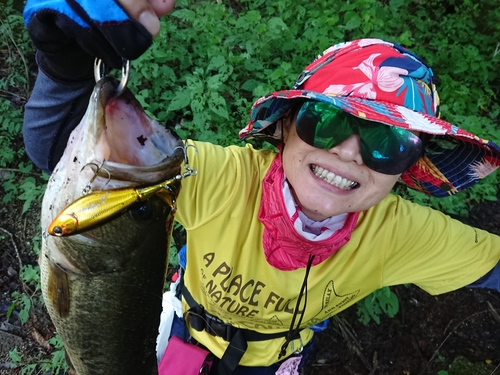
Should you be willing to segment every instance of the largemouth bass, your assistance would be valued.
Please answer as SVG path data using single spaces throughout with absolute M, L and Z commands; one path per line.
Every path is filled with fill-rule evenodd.
M 41 270 L 42 293 L 50 316 L 65 346 L 68 362 L 78 375 L 157 374 L 155 349 L 162 303 L 162 294 L 168 259 L 168 251 L 174 215 L 174 202 L 180 188 L 180 183 L 173 184 L 143 201 L 139 201 L 106 222 L 75 235 L 59 237 L 49 235 L 46 230 L 54 218 L 67 206 L 88 192 L 153 185 L 179 175 L 184 155 L 184 145 L 176 135 L 147 116 L 140 105 L 129 90 L 125 90 L 120 96 L 116 96 L 117 81 L 107 76 L 96 84 L 86 113 L 81 122 L 71 135 L 65 152 L 50 178 L 43 200 L 41 224 L 44 231 L 39 261 Z

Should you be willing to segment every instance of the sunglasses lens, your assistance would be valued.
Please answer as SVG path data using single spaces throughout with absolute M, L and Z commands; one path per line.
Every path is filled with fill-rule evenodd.
M 329 149 L 342 142 L 350 136 L 353 132 L 348 120 L 346 113 L 340 109 L 326 103 L 309 101 L 304 103 L 298 113 L 296 120 L 296 127 L 297 133 L 302 140 L 312 146 L 322 149 Z
M 407 130 L 374 122 L 363 120 L 368 126 L 359 127 L 359 131 L 361 142 L 361 154 L 365 165 L 374 170 L 384 174 L 395 175 L 403 172 L 419 159 L 422 154 L 422 143 L 419 137 Z
M 341 143 L 354 133 L 358 133 L 361 140 L 361 155 L 366 166 L 380 173 L 394 175 L 402 173 L 418 160 L 422 153 L 422 143 L 419 137 L 407 130 L 396 127 L 362 119 L 349 114 L 334 106 L 323 102 L 308 101 L 303 104 L 297 115 L 296 122 L 297 134 L 303 141 L 312 146 L 323 149 L 329 149 Z

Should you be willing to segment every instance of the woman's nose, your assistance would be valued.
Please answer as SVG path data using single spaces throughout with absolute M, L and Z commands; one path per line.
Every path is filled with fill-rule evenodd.
M 361 153 L 361 149 L 360 138 L 359 134 L 353 134 L 339 144 L 331 148 L 329 151 L 330 152 L 338 155 L 341 160 L 346 162 L 353 161 L 360 165 L 364 164 L 363 163 Z

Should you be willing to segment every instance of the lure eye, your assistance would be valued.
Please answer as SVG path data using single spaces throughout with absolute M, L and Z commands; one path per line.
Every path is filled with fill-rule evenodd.
M 129 210 L 131 215 L 134 220 L 139 221 L 146 221 L 150 219 L 154 216 L 155 212 L 155 210 L 154 205 L 149 201 L 147 200 L 143 202 L 138 202 L 131 206 Z
M 71 212 L 72 213 L 62 213 L 56 217 L 48 227 L 48 233 L 53 236 L 57 236 L 60 237 L 69 235 L 74 234 L 78 231 L 80 227 L 79 223 L 78 218 L 75 213 Z

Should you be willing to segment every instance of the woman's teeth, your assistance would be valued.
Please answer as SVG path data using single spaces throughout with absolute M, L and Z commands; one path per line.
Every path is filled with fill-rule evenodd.
M 335 174 L 321 167 L 313 165 L 311 169 L 316 176 L 320 178 L 334 186 L 344 190 L 349 190 L 355 188 L 358 184 L 355 182 L 342 177 Z

